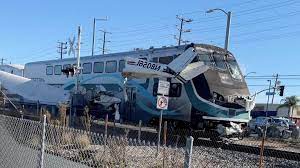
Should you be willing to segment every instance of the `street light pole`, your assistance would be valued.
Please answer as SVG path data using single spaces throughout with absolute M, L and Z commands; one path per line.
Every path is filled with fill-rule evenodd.
M 271 86 L 271 80 L 267 80 L 269 83 L 268 96 L 267 100 L 266 111 L 265 110 L 266 114 L 266 117 L 268 117 L 268 111 L 269 105 L 269 101 Z
M 244 76 L 245 79 L 248 75 L 252 74 L 256 74 L 256 72 L 250 72 L 248 73 L 245 75 Z
M 232 13 L 230 11 L 226 12 L 225 10 L 218 8 L 214 9 L 211 9 L 205 12 L 207 13 L 211 13 L 218 10 L 218 11 L 222 11 L 227 17 L 226 33 L 225 42 L 224 48 L 227 52 L 228 51 L 229 41 L 230 32 L 231 16 Z
M 95 42 L 95 36 L 96 22 L 96 21 L 100 20 L 98 21 L 105 21 L 109 20 L 106 18 L 102 19 L 98 19 L 94 18 L 93 21 L 93 32 L 92 47 L 92 56 L 94 56 L 94 52 Z
M 93 33 L 92 46 L 92 56 L 94 56 L 94 52 L 95 38 L 95 32 L 96 22 L 96 18 L 94 18 L 93 21 Z
M 227 14 L 227 20 L 226 33 L 225 42 L 225 46 L 224 47 L 227 52 L 228 50 L 229 39 L 230 31 L 231 17 L 231 13 L 230 10 Z

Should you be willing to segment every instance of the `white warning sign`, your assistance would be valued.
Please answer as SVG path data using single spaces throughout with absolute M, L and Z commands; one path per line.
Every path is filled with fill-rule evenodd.
M 157 97 L 157 109 L 159 109 L 166 110 L 168 107 L 168 97 L 159 95 Z
M 170 82 L 161 80 L 159 80 L 157 93 L 160 94 L 165 95 L 169 95 Z

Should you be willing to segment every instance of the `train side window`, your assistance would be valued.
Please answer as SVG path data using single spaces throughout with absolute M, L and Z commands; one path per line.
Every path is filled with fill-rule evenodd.
M 160 57 L 159 59 L 159 63 L 166 64 L 168 64 L 173 61 L 173 56 L 168 56 L 164 57 Z
M 46 75 L 53 75 L 53 66 L 47 66 L 46 69 Z
M 226 68 L 224 57 L 223 55 L 215 54 L 212 55 L 212 56 L 214 60 L 216 67 L 220 69 L 225 70 Z
M 113 73 L 117 71 L 117 61 L 108 61 L 106 62 L 105 71 L 107 73 Z
M 62 73 L 62 66 L 60 65 L 55 65 L 54 70 L 54 74 L 57 75 L 61 75 Z
M 63 67 L 63 69 L 71 68 L 71 64 L 64 64 Z
M 172 97 L 180 97 L 181 96 L 182 84 L 180 83 L 171 83 L 170 85 L 169 96 Z
M 104 69 L 104 62 L 94 62 L 94 73 L 103 73 Z
M 92 71 L 92 63 L 83 63 L 83 67 L 82 72 L 84 74 L 90 74 Z
M 148 59 L 144 57 L 138 59 L 146 60 Z
M 182 84 L 178 83 L 172 83 L 170 84 L 169 97 L 179 97 L 181 96 Z M 156 82 L 155 84 L 154 82 L 153 89 L 153 96 L 157 96 L 158 82 Z
M 125 60 L 120 60 L 119 63 L 119 72 L 122 72 L 125 67 Z
M 157 63 L 158 63 L 158 57 L 154 57 L 153 59 L 152 57 L 152 62 Z

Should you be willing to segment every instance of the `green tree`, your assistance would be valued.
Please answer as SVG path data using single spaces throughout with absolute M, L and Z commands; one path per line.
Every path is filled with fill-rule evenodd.
M 291 97 L 286 97 L 284 100 L 283 98 L 284 102 L 284 103 L 279 106 L 278 107 L 277 109 L 284 107 L 288 107 L 289 108 L 288 112 L 288 116 L 290 117 L 294 114 L 290 114 L 293 113 L 294 109 L 296 106 L 300 101 L 300 99 L 296 96 L 289 96 Z

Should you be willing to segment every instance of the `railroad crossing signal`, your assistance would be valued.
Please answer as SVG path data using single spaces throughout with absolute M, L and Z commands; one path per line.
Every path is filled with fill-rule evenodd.
M 282 96 L 283 96 L 285 87 L 283 84 L 282 86 L 280 86 L 278 87 L 279 91 L 279 95 Z

